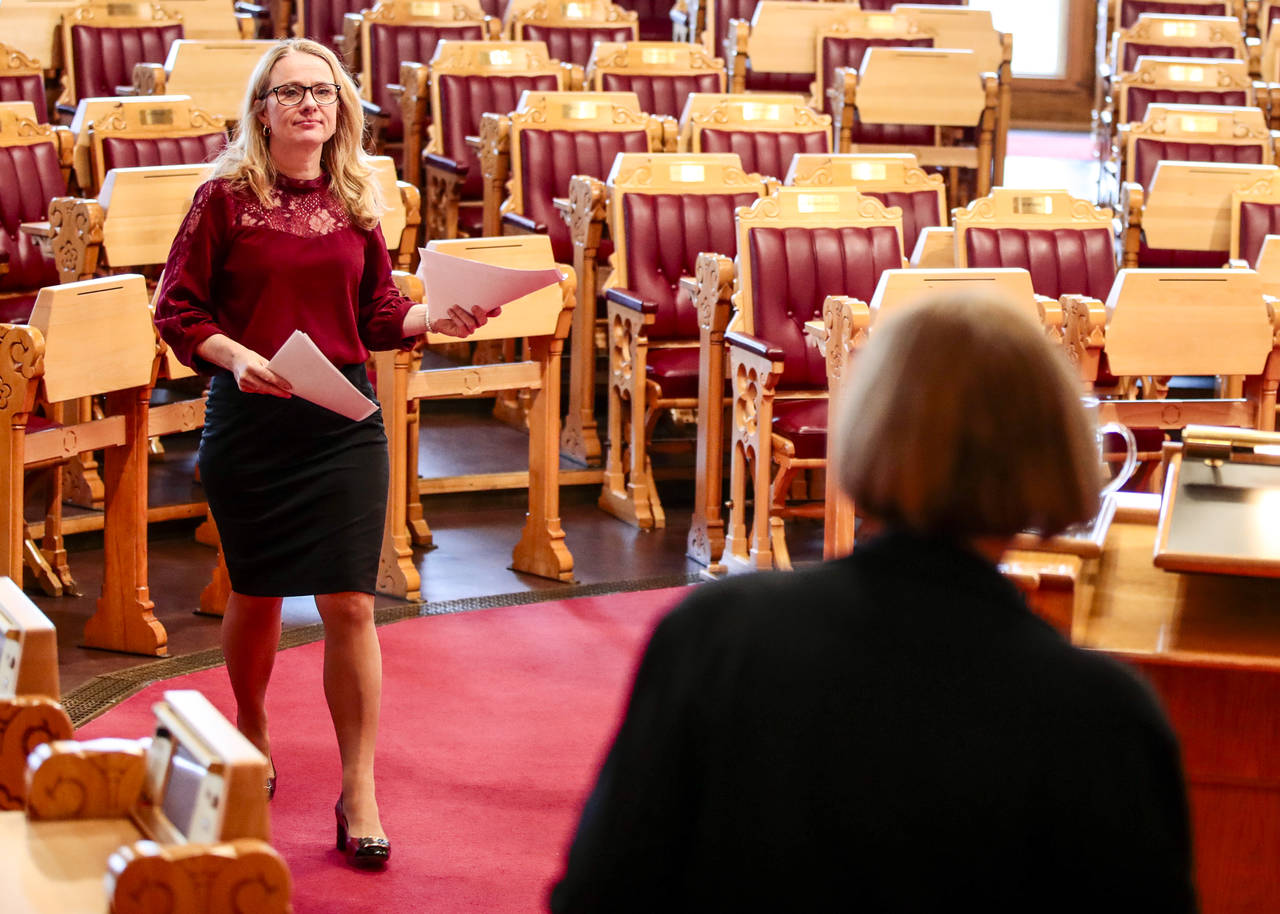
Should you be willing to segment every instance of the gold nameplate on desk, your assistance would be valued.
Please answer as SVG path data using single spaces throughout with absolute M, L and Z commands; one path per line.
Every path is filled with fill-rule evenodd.
M 1013 212 L 1020 214 L 1030 214 L 1047 215 L 1053 213 L 1053 201 L 1051 197 L 1045 196 L 1020 196 L 1013 199 Z
M 687 183 L 702 183 L 706 178 L 705 167 L 698 164 L 676 164 L 669 169 L 669 179 L 674 182 Z
M 1199 572 L 1255 577 L 1280 577 L 1280 434 L 1246 429 L 1203 426 L 1187 426 L 1181 447 L 1170 457 L 1153 563 L 1164 570 Z
M 1165 22 L 1162 27 L 1164 37 L 1195 37 L 1197 30 L 1195 23 L 1187 23 Z
M 1170 80 L 1182 82 L 1203 82 L 1205 70 L 1202 66 L 1172 65 L 1167 68 L 1167 75 Z
M 840 211 L 840 201 L 837 196 L 826 194 L 799 194 L 796 199 L 797 203 L 797 208 L 800 213 L 836 213 Z

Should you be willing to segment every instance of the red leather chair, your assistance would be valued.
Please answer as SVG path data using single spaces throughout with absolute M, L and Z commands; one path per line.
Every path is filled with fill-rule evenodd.
M 731 258 L 737 250 L 733 214 L 769 192 L 765 179 L 745 172 L 734 155 L 681 154 L 660 156 L 624 155 L 617 158 L 606 188 L 597 191 L 608 196 L 608 216 L 617 248 L 613 284 L 607 291 L 609 356 L 608 445 L 604 485 L 599 503 L 604 510 L 641 528 L 663 527 L 666 519 L 650 469 L 649 444 L 656 423 L 665 410 L 699 408 L 700 435 L 705 434 L 704 422 L 722 429 L 723 361 L 717 362 L 713 406 L 703 411 L 700 402 L 700 315 L 682 281 L 695 276 L 699 254 L 710 251 Z
M 701 46 L 676 42 L 643 41 L 620 43 L 597 43 L 587 66 L 586 83 L 593 91 L 634 92 L 639 99 L 642 112 L 679 118 L 691 93 L 724 93 L 726 86 L 724 62 L 709 55 Z
M 410 0 L 383 0 L 374 7 L 359 16 L 359 30 L 348 29 L 347 37 L 359 44 L 361 97 L 370 105 L 376 148 L 383 149 L 387 144 L 402 145 L 405 135 L 405 121 L 401 101 L 405 87 L 400 83 L 402 66 L 407 62 L 429 62 L 441 40 L 483 40 L 497 37 L 499 21 L 489 17 L 482 18 L 461 4 L 440 5 L 429 15 L 418 13 L 419 5 Z M 422 133 L 429 124 L 413 123 L 413 129 Z M 414 143 L 414 150 L 421 149 L 420 144 Z
M 142 109 L 136 106 L 121 106 L 117 113 L 97 119 L 92 128 L 91 146 L 94 180 L 90 193 L 96 194 L 107 172 L 115 168 L 143 166 L 182 165 L 210 162 L 222 151 L 227 141 L 225 123 L 221 117 L 190 108 L 183 101 L 155 105 L 173 112 L 172 122 L 158 126 L 144 121 L 143 116 L 155 108 Z
M 1141 232 L 1142 210 L 1157 166 L 1162 160 L 1209 163 L 1274 164 L 1274 136 L 1268 131 L 1261 111 L 1257 109 L 1158 105 L 1152 104 L 1143 123 L 1122 128 L 1124 183 L 1121 187 L 1122 225 L 1126 266 L 1161 267 L 1217 268 L 1228 260 L 1228 251 L 1185 251 L 1150 248 Z
M 857 70 L 868 47 L 934 47 L 932 37 L 906 38 L 869 38 L 861 36 L 844 36 L 839 27 L 821 33 L 820 72 L 816 95 L 821 99 L 825 112 L 834 117 L 843 100 L 827 96 L 824 87 L 835 85 L 837 68 Z M 855 117 L 852 128 L 851 143 L 914 145 L 930 145 L 933 141 L 933 128 L 927 125 L 865 124 Z
M 745 171 L 757 173 L 779 180 L 788 173 L 794 155 L 808 153 L 831 153 L 830 118 L 806 106 L 800 97 L 734 94 L 719 96 L 698 95 L 688 102 L 682 121 L 681 138 L 686 152 L 731 153 L 737 155 Z
M 545 43 L 552 58 L 583 67 L 587 65 L 596 42 L 626 42 L 638 40 L 638 20 L 635 11 L 626 9 L 607 0 L 592 0 L 560 6 L 553 5 L 547 0 L 539 0 L 535 4 L 515 13 L 511 20 L 511 34 L 514 40 L 537 41 Z
M 979 268 L 1022 268 L 1030 272 L 1035 293 L 1055 299 L 1070 293 L 1106 302 L 1117 271 L 1111 209 L 1098 208 L 1063 192 L 995 188 L 990 195 L 953 212 L 957 266 Z
M 940 175 L 923 172 L 911 154 L 868 154 L 812 155 L 802 154 L 793 158 L 791 168 L 784 178 L 784 185 L 801 187 L 854 187 L 864 196 L 874 197 L 887 207 L 896 207 L 902 211 L 903 239 L 904 250 L 910 257 L 922 232 L 929 227 L 945 227 L 949 222 L 944 183 Z
M 557 210 L 554 200 L 568 197 L 570 179 L 579 175 L 603 181 L 619 154 L 665 152 L 674 150 L 676 126 L 672 119 L 642 113 L 634 95 L 603 96 L 590 92 L 570 93 L 525 92 L 511 116 L 486 114 L 481 126 L 482 156 L 494 160 L 485 162 L 486 186 L 486 234 L 545 234 L 550 237 L 555 261 L 567 264 L 573 262 L 573 247 L 568 226 Z M 510 173 L 510 195 L 496 208 Z M 582 301 L 594 301 L 595 290 L 582 290 Z M 600 256 L 607 256 L 612 247 L 606 244 Z
M 183 38 L 184 30 L 180 17 L 158 5 L 126 4 L 127 14 L 116 13 L 113 4 L 88 4 L 76 8 L 63 19 L 64 50 L 67 69 L 64 92 L 58 104 L 73 106 L 82 98 L 115 96 L 117 87 L 131 86 L 135 63 L 165 61 L 171 42 Z
M 40 287 L 58 283 L 58 272 L 53 257 L 44 251 L 33 237 L 21 231 L 21 223 L 42 222 L 48 218 L 51 199 L 67 193 L 66 172 L 70 165 L 71 137 L 67 130 L 39 124 L 8 111 L 0 111 L 0 253 L 7 255 L 9 269 L 0 275 L 0 323 L 24 323 L 29 316 Z
M 29 102 L 34 106 L 37 123 L 48 123 L 48 100 L 44 91 L 43 71 L 39 62 L 27 56 L 16 48 L 0 43 L 0 102 Z
M 467 138 L 478 137 L 482 116 L 487 112 L 504 113 L 513 111 L 524 91 L 559 91 L 581 87 L 581 71 L 552 60 L 541 42 L 458 42 L 445 40 L 438 45 L 430 66 L 431 119 L 430 140 L 424 156 L 426 175 L 426 222 L 430 239 L 482 233 L 484 183 L 478 150 Z
M 1116 19 L 1119 28 L 1128 28 L 1136 23 L 1139 16 L 1145 13 L 1172 16 L 1233 16 L 1237 14 L 1233 3 L 1216 0 L 1201 0 L 1201 2 L 1187 2 L 1187 0 L 1111 0 L 1112 6 L 1118 8 Z
M 845 295 L 869 302 L 882 271 L 904 267 L 900 213 L 849 188 L 781 188 L 774 196 L 738 213 L 738 250 L 737 311 L 724 338 L 729 348 L 729 376 L 733 391 L 733 418 L 731 423 L 730 506 L 723 561 L 728 570 L 791 568 L 782 518 L 794 514 L 822 515 L 819 505 L 791 509 L 787 504 L 795 476 L 802 470 L 825 468 L 827 440 L 827 374 L 824 356 L 805 330 L 806 322 L 820 320 L 827 295 Z M 745 522 L 749 486 L 754 507 L 749 536 Z

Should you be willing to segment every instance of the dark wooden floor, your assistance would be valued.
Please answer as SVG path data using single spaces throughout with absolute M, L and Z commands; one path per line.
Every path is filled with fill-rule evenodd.
M 422 599 L 430 604 L 539 591 L 558 598 L 573 586 L 512 571 L 508 566 L 524 519 L 527 494 L 522 490 L 426 496 L 423 505 L 436 548 L 414 554 L 422 579 Z M 673 457 L 659 486 L 669 522 L 665 529 L 641 532 L 596 508 L 599 485 L 575 485 L 561 488 L 562 523 L 575 563 L 576 586 L 677 578 L 697 573 L 701 567 L 684 557 L 693 490 L 692 477 L 679 471 L 689 458 Z M 215 552 L 195 541 L 196 519 L 152 523 L 148 542 L 150 592 L 157 616 L 168 631 L 170 656 L 179 657 L 218 647 L 219 619 L 193 613 L 214 564 Z M 491 419 L 484 401 L 430 407 L 424 412 L 420 472 L 429 478 L 465 472 L 497 472 L 523 468 L 528 436 Z M 101 677 L 156 662 L 152 659 L 79 647 L 85 621 L 92 615 L 101 583 L 101 534 L 81 533 L 67 538 L 71 564 L 82 596 L 49 598 L 29 588 L 29 594 L 58 628 L 61 683 L 64 694 Z M 152 504 L 200 496 L 193 478 L 195 436 L 168 442 L 165 455 L 152 460 Z M 817 560 L 822 546 L 819 522 L 795 520 L 791 543 L 796 561 Z M 290 598 L 285 604 L 285 629 L 315 624 L 319 621 L 310 598 Z M 377 607 L 404 605 L 404 601 L 379 595 Z

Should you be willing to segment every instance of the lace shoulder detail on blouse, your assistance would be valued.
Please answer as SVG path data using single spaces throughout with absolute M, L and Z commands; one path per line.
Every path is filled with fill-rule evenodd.
M 237 194 L 236 223 L 244 227 L 262 227 L 304 238 L 321 237 L 346 228 L 351 224 L 342 203 L 325 187 L 304 190 L 300 192 L 276 187 L 271 192 L 271 207 L 264 207 L 253 194 Z

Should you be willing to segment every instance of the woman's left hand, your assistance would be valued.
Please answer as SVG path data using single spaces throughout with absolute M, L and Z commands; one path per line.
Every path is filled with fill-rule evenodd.
M 462 338 L 468 337 L 478 328 L 484 325 L 491 316 L 495 316 L 501 311 L 487 312 L 478 306 L 473 306 L 468 310 L 456 305 L 449 308 L 448 317 L 430 322 L 430 328 L 431 332 Z

